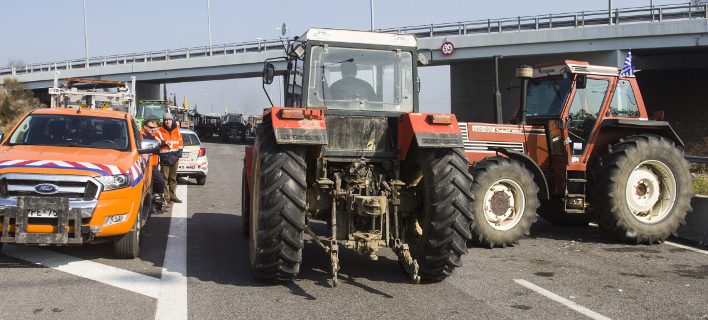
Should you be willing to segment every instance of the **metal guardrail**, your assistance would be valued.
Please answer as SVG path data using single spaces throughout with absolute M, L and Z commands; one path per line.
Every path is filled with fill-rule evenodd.
M 435 24 L 383 29 L 379 31 L 406 33 L 413 33 L 419 38 L 428 38 L 446 36 L 458 36 L 474 34 L 483 34 L 517 32 L 529 30 L 545 30 L 561 28 L 574 28 L 601 25 L 615 25 L 645 22 L 660 22 L 668 20 L 687 19 L 696 19 L 708 17 L 708 5 L 694 5 L 690 3 L 670 5 L 637 7 L 609 10 L 586 11 L 571 13 L 552 14 L 535 16 L 519 16 L 510 18 L 464 21 L 453 23 Z
M 521 16 L 509 18 L 481 20 L 380 29 L 378 31 L 415 34 L 419 38 L 427 38 L 447 36 L 517 32 L 532 30 L 545 30 L 561 28 L 574 28 L 601 25 L 616 25 L 633 23 L 659 22 L 668 20 L 687 19 L 708 19 L 708 5 L 694 5 L 687 3 L 673 5 L 653 6 L 591 11 L 533 16 Z M 87 59 L 78 59 L 31 64 L 21 67 L 0 67 L 0 76 L 14 75 L 101 66 L 132 64 L 204 57 L 233 55 L 241 53 L 262 52 L 282 49 L 288 39 L 265 40 L 209 46 L 165 50 L 95 57 Z
M 693 163 L 708 163 L 708 157 L 690 156 L 684 156 L 684 157 L 688 162 Z

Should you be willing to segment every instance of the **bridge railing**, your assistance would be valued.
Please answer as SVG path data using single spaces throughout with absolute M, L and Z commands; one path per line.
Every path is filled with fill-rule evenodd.
M 254 52 L 261 52 L 283 50 L 285 43 L 285 39 L 271 39 L 265 40 L 224 44 L 219 45 L 184 48 L 155 51 L 94 57 L 87 59 L 76 59 L 30 64 L 20 67 L 6 67 L 0 68 L 0 76 L 15 75 L 42 72 L 67 70 L 91 67 L 134 64 L 205 57 L 223 56 Z
M 519 16 L 510 18 L 463 21 L 451 23 L 433 24 L 381 29 L 379 31 L 415 34 L 419 38 L 429 38 L 445 36 L 459 36 L 475 34 L 483 34 L 517 32 L 531 30 L 544 30 L 560 28 L 574 28 L 601 25 L 617 25 L 644 22 L 659 22 L 669 20 L 706 18 L 708 14 L 708 5 L 694 5 L 690 3 L 673 5 L 636 7 L 610 10 L 602 10 L 532 16 Z
M 586 11 L 580 12 L 481 20 L 380 29 L 378 31 L 415 34 L 419 38 L 426 38 L 459 35 L 502 33 L 563 28 L 574 28 L 601 25 L 622 25 L 630 23 L 642 23 L 681 19 L 704 19 L 708 17 L 708 5 L 684 4 L 638 7 L 609 10 Z M 0 76 L 16 75 L 41 72 L 76 69 L 90 67 L 133 64 L 195 58 L 232 55 L 243 53 L 283 50 L 286 39 L 263 40 L 207 46 L 94 57 L 88 59 L 78 59 L 30 64 L 19 67 L 14 66 L 0 68 Z

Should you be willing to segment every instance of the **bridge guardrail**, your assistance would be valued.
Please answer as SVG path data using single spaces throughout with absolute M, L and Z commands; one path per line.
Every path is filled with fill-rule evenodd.
M 521 16 L 509 18 L 480 20 L 379 29 L 379 31 L 415 34 L 418 38 L 427 38 L 456 35 L 484 34 L 565 28 L 574 28 L 598 25 L 617 25 L 631 23 L 641 23 L 681 19 L 708 19 L 708 5 L 695 5 L 687 3 L 685 4 L 625 8 L 610 10 L 585 11 L 570 13 L 553 14 L 534 16 Z M 197 47 L 104 56 L 97 57 L 30 64 L 20 67 L 0 67 L 0 76 L 14 75 L 101 66 L 131 64 L 194 58 L 199 57 L 232 55 L 243 53 L 281 50 L 288 39 L 264 40 Z

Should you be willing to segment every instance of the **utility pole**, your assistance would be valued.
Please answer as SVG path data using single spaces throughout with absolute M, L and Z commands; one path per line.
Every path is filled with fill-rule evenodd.
M 86 10 L 86 2 L 87 1 L 83 0 L 84 21 L 85 39 L 85 46 L 86 54 L 85 67 L 88 68 L 89 66 L 89 56 L 88 49 L 87 30 Z
M 374 31 L 374 0 L 370 0 L 370 4 L 371 18 L 371 31 Z
M 208 29 L 209 47 L 209 54 L 211 57 L 212 53 L 212 46 L 211 37 L 210 18 L 210 2 L 211 1 L 207 0 L 208 18 Z

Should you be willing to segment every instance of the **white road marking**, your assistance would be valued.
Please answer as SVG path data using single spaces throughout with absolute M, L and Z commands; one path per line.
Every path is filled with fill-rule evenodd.
M 708 255 L 708 251 L 680 244 L 668 241 L 664 241 L 665 244 L 677 247 L 688 250 L 704 254 Z
M 155 319 L 188 319 L 187 293 L 187 185 L 178 185 L 176 192 L 177 196 L 185 202 L 173 205 L 170 226 L 161 279 L 152 277 L 110 266 L 43 249 L 38 247 L 14 245 L 4 246 L 2 250 L 2 254 L 55 269 L 70 274 L 102 283 L 157 299 L 157 306 Z
M 534 284 L 522 279 L 514 279 L 515 282 L 532 290 L 550 299 L 560 303 L 592 319 L 605 320 L 609 320 L 610 318 L 604 316 L 580 305 L 572 301 L 566 299 Z
M 173 206 L 167 245 L 165 255 L 162 272 L 162 279 L 158 296 L 158 300 L 155 318 L 160 320 L 165 319 L 175 320 L 188 318 L 187 279 L 187 185 L 178 185 L 176 192 L 177 197 L 183 201 L 183 203 L 174 203 Z
M 2 254 L 15 258 L 42 265 L 67 273 L 99 282 L 154 298 L 158 297 L 159 285 L 160 279 L 102 264 L 43 249 L 36 247 L 16 245 L 12 245 L 3 247 Z

